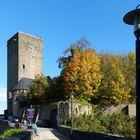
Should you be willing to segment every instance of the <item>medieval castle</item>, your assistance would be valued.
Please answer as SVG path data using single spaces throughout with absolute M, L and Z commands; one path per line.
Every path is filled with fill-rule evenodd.
M 8 52 L 7 59 L 7 64 L 8 68 L 7 77 L 7 104 L 8 109 L 7 112 L 7 116 L 16 116 L 20 117 L 24 110 L 20 108 L 20 104 L 24 103 L 27 92 L 32 83 L 32 81 L 35 77 L 35 75 L 42 74 L 43 64 L 43 50 L 42 39 L 39 37 L 28 34 L 21 32 L 17 32 L 16 34 L 7 41 L 7 54 Z M 49 104 L 44 104 L 40 106 L 40 118 L 49 120 L 51 124 L 51 126 L 56 126 L 57 123 L 60 123 L 65 116 L 70 116 L 71 112 L 71 104 L 69 103 L 59 104 L 61 103 L 53 103 L 55 104 L 47 105 Z M 92 107 L 88 105 L 74 104 L 73 105 L 73 113 L 78 115 L 79 114 L 90 114 L 92 111 Z
M 25 98 L 27 94 L 27 92 L 32 83 L 32 81 L 35 77 L 35 75 L 40 75 L 42 74 L 43 64 L 43 43 L 41 38 L 39 37 L 28 34 L 21 32 L 17 32 L 16 34 L 7 41 L 7 70 L 8 68 L 7 75 L 7 108 L 8 106 L 7 112 L 7 116 L 16 116 L 20 117 L 21 115 L 24 111 L 20 108 L 20 104 L 24 103 L 26 99 Z M 71 116 L 72 113 L 77 116 L 81 114 L 85 114 L 90 115 L 93 111 L 92 105 L 86 104 L 77 103 L 73 103 L 73 105 L 70 103 L 61 103 L 57 102 L 59 103 L 47 104 L 41 104 L 39 113 L 41 119 L 45 119 L 50 121 L 51 125 L 52 126 L 56 126 L 56 125 L 61 123 L 64 117 L 69 116 Z M 134 108 L 134 112 L 130 111 L 131 109 L 136 107 L 134 107 L 129 105 L 127 110 L 130 116 L 134 116 L 135 114 L 135 110 Z M 110 107 L 108 111 L 107 109 L 107 113 L 116 111 L 118 108 L 114 109 L 116 108 L 110 109 Z M 119 107 L 119 110 L 125 107 L 127 105 Z M 73 111 L 70 110 L 72 109 Z
M 11 115 L 18 116 L 19 106 L 19 102 L 22 102 L 23 98 L 21 97 L 25 95 L 27 90 L 31 84 L 32 80 L 33 78 L 34 80 L 35 75 L 40 74 L 42 73 L 43 61 L 43 55 L 42 39 L 39 37 L 20 32 L 17 32 L 16 34 L 7 41 L 7 64 L 8 68 L 7 77 L 7 97 L 8 115 Z

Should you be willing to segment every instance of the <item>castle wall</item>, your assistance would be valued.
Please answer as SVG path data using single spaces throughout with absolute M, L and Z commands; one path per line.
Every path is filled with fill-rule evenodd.
M 35 75 L 40 74 L 42 73 L 43 65 L 43 54 L 42 39 L 39 37 L 33 36 L 25 33 L 19 32 L 17 33 L 7 41 L 7 98 L 8 114 L 11 115 L 12 113 L 12 96 L 11 92 L 12 90 L 22 78 L 29 78 L 34 79 L 35 77 Z
M 12 90 L 13 87 L 17 84 L 18 80 L 18 38 L 17 34 L 15 35 L 9 40 L 8 39 L 7 46 L 7 88 L 8 90 L 7 89 L 8 92 Z
M 43 73 L 42 72 L 42 61 L 43 57 L 42 52 L 42 41 L 41 39 L 37 37 L 31 36 L 21 33 L 20 32 L 18 36 L 19 40 L 18 45 L 19 45 L 18 56 L 19 59 L 18 64 L 18 80 L 19 80 L 24 77 L 29 78 L 35 79 L 35 75 Z

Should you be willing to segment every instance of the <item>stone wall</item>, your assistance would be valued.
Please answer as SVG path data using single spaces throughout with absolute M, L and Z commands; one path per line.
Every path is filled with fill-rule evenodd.
M 7 43 L 8 53 L 8 92 L 9 90 L 11 91 L 13 87 L 17 84 L 18 81 L 24 77 L 33 79 L 34 78 L 36 74 L 40 74 L 42 73 L 43 63 L 43 53 L 42 48 L 43 50 L 42 43 L 42 39 L 39 37 L 20 32 L 17 32 L 13 37 L 9 39 Z M 16 80 L 11 80 L 14 79 Z
M 93 110 L 92 105 L 88 104 L 84 104 L 76 102 L 73 103 L 72 112 L 74 116 L 85 115 L 89 115 L 93 113 Z M 65 102 L 67 103 L 59 103 L 58 106 L 58 112 L 57 117 L 58 115 L 58 124 L 61 124 L 62 120 L 66 117 L 70 117 L 71 115 L 71 103 Z
M 18 80 L 19 80 L 24 77 L 29 78 L 35 79 L 34 78 L 36 74 L 41 74 L 42 72 L 43 60 L 42 62 L 43 57 L 42 46 L 42 39 L 39 37 L 34 36 L 24 33 L 19 32 L 18 35 Z
M 56 103 L 48 104 L 46 103 L 40 106 L 40 112 L 39 119 L 42 119 L 50 121 L 50 123 L 56 122 L 57 124 L 61 124 L 61 122 L 65 119 L 63 118 L 70 117 L 71 115 L 71 104 L 67 102 L 65 103 Z M 88 104 L 74 103 L 73 104 L 73 115 L 75 116 L 84 115 L 88 115 L 92 114 L 93 110 L 92 112 L 92 105 Z
M 4 133 L 3 132 L 9 129 L 10 129 L 9 124 L 9 122 L 5 120 L 0 120 L 0 135 Z
M 20 118 L 23 113 L 24 109 L 25 108 L 20 108 L 20 104 L 21 102 L 25 102 L 26 100 L 26 98 L 25 98 L 27 94 L 27 90 L 16 90 L 18 91 L 13 91 L 12 96 L 12 115 L 15 116 L 19 117 Z
M 113 106 L 109 107 L 102 112 L 104 114 L 112 115 L 113 113 L 121 111 L 130 116 L 131 117 L 137 116 L 136 115 L 136 104 L 121 104 L 117 106 Z
M 34 79 L 36 74 L 42 74 L 43 64 L 43 54 L 42 39 L 39 37 L 35 36 L 20 32 L 17 32 L 16 34 L 7 41 L 7 71 L 8 69 L 7 76 L 7 87 L 8 109 L 8 114 L 11 115 L 12 115 L 12 96 L 11 91 L 22 78 L 29 78 Z
M 132 117 L 136 116 L 136 105 L 134 104 L 129 104 L 128 107 L 128 114 L 131 118 Z
M 71 128 L 61 127 L 63 126 L 58 126 L 58 132 L 59 132 L 68 137 L 71 137 L 72 137 L 72 140 L 134 140 L 134 139 L 122 137 L 113 136 L 100 133 L 92 132 L 83 131 L 77 130 L 74 129 L 72 132 L 72 136 L 71 136 L 70 129 Z
M 50 120 L 50 114 L 52 110 L 57 109 L 57 104 L 56 103 L 50 104 L 44 103 L 46 104 L 41 105 L 40 109 L 40 113 L 39 118 L 40 119 Z
M 16 84 L 17 84 L 18 80 L 18 34 L 15 34 L 14 36 L 7 41 L 7 72 L 8 70 L 7 77 L 7 89 L 9 93 Z
M 17 84 L 18 80 L 18 75 L 17 77 L 18 73 L 18 43 L 17 39 L 18 41 L 17 35 L 14 35 L 12 38 L 7 41 L 7 97 L 8 101 L 7 99 L 8 109 L 8 114 L 12 114 L 12 95 L 11 91 L 13 87 Z

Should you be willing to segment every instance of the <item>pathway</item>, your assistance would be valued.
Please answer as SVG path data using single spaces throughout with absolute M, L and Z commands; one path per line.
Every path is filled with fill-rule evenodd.
M 34 140 L 70 140 L 70 139 L 57 132 L 57 130 L 56 129 L 46 128 L 39 128 L 39 136 L 35 136 Z

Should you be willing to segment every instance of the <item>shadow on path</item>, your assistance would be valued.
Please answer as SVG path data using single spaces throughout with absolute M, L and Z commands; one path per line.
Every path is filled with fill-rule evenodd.
M 57 129 L 52 129 L 51 132 L 58 138 L 60 139 L 58 140 L 69 140 L 71 139 L 67 137 L 58 132 Z

